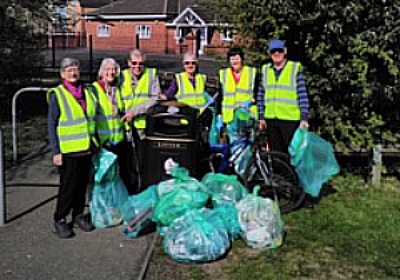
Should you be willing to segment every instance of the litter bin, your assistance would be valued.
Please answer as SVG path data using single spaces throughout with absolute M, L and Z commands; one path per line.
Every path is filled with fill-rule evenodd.
M 161 181 L 171 178 L 165 173 L 164 164 L 167 159 L 171 158 L 181 166 L 187 168 L 192 176 L 196 176 L 198 165 L 198 149 L 199 145 L 198 136 L 197 121 L 199 112 L 197 109 L 175 102 L 164 102 L 150 108 L 147 113 L 146 122 L 145 137 L 141 142 L 140 146 L 141 152 L 141 167 L 142 187 L 146 188 Z

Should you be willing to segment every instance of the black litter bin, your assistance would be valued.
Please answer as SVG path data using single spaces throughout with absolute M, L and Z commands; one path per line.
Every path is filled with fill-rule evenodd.
M 148 110 L 146 120 L 145 138 L 141 142 L 141 179 L 142 187 L 145 188 L 164 180 L 171 178 L 165 173 L 164 164 L 167 159 L 171 158 L 181 166 L 186 167 L 189 171 L 191 176 L 196 176 L 198 165 L 198 148 L 199 144 L 198 137 L 197 121 L 199 112 L 197 109 L 175 102 L 167 102 L 156 105 Z

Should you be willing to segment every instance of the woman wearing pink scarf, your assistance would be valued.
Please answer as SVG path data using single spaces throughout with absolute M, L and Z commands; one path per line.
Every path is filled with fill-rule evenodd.
M 61 61 L 60 71 L 63 82 L 57 87 L 53 88 L 48 91 L 49 110 L 48 125 L 50 142 L 53 150 L 53 163 L 59 168 L 60 178 L 60 185 L 54 219 L 53 232 L 61 238 L 69 238 L 74 235 L 72 225 L 78 227 L 84 231 L 90 231 L 94 229 L 89 214 L 84 214 L 87 187 L 88 185 L 91 167 L 91 157 L 93 145 L 95 128 L 94 123 L 95 110 L 94 101 L 90 92 L 87 91 L 80 82 L 80 65 L 78 60 L 70 58 L 66 58 Z M 73 217 L 70 224 L 67 219 L 71 213 Z

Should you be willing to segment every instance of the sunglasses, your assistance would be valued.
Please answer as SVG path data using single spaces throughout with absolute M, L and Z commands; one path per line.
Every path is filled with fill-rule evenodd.
M 279 53 L 283 53 L 284 51 L 284 49 L 278 48 L 277 49 L 273 49 L 269 52 L 272 54 Z
M 131 61 L 131 62 L 133 66 L 138 66 L 136 65 L 140 66 L 144 66 L 144 62 Z
M 185 61 L 184 64 L 187 65 L 197 65 L 197 62 L 193 61 Z

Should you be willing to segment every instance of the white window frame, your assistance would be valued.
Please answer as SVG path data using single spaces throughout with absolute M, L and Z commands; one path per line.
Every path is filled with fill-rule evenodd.
M 152 29 L 150 25 L 140 25 L 136 26 L 136 34 L 139 34 L 139 39 L 150 39 L 151 37 L 151 33 Z
M 222 41 L 229 42 L 231 42 L 235 41 L 236 34 L 235 36 L 233 29 L 226 27 L 221 30 L 221 35 Z
M 109 38 L 111 36 L 110 32 L 111 34 L 111 29 L 109 25 L 108 25 L 102 24 L 104 25 L 99 25 L 97 28 L 97 37 L 102 38 Z

